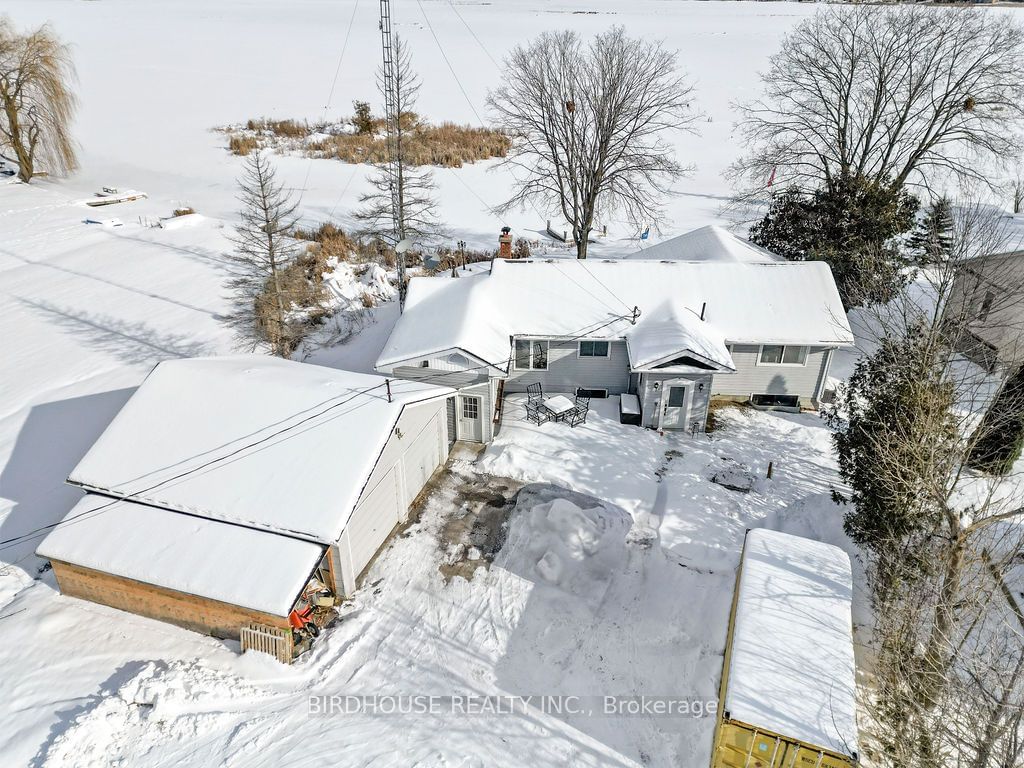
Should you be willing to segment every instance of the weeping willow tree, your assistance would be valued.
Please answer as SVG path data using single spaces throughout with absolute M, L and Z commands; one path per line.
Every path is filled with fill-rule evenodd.
M 7 16 L 0 19 L 0 150 L 12 152 L 22 181 L 28 182 L 41 172 L 62 175 L 74 170 L 78 167 L 76 147 L 70 128 L 77 106 L 77 98 L 72 89 L 76 76 L 69 45 L 62 42 L 49 24 L 23 33 L 18 31 Z

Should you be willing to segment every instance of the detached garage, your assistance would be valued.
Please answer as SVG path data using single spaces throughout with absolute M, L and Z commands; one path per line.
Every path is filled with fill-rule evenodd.
M 67 479 L 89 492 L 41 544 L 37 553 L 50 560 L 63 593 L 221 636 L 238 638 L 240 627 L 252 622 L 285 630 L 294 625 L 295 610 L 307 603 L 321 605 L 354 592 L 360 575 L 396 527 L 405 521 L 411 504 L 448 455 L 447 400 L 454 390 L 424 382 L 394 380 L 258 356 L 167 361 L 158 365 Z

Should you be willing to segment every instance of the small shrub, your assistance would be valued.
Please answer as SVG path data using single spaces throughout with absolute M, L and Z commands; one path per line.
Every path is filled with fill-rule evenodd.
M 376 303 L 374 297 L 368 292 L 363 292 L 361 296 L 361 303 L 364 308 L 372 308 Z
M 172 211 L 172 217 L 177 217 L 194 214 L 196 212 L 194 208 L 190 206 L 185 207 L 177 208 Z
M 520 237 L 515 242 L 513 252 L 513 259 L 527 259 L 531 257 L 531 251 L 529 243 L 526 239 Z
M 308 241 L 312 244 L 312 249 L 317 251 L 320 259 L 324 262 L 333 257 L 339 261 L 352 261 L 352 256 L 358 253 L 358 243 L 341 229 L 329 222 L 325 222 L 315 229 L 309 230 L 297 228 L 293 235 L 298 239 Z
M 265 118 L 257 120 L 249 119 L 246 124 L 246 130 L 254 132 L 270 134 L 274 136 L 288 138 L 304 138 L 312 132 L 308 122 L 290 119 L 280 120 L 272 120 Z
M 242 129 L 224 129 L 230 134 L 229 147 L 233 154 L 245 156 L 258 147 L 268 145 L 297 150 L 310 157 L 336 159 L 350 163 L 385 163 L 388 158 L 384 119 L 372 116 L 368 102 L 355 101 L 353 105 L 356 113 L 346 121 L 356 128 L 356 133 L 333 133 L 310 141 L 312 134 L 328 133 L 333 128 L 329 125 L 310 125 L 307 121 L 256 119 L 248 120 Z M 480 160 L 506 156 L 511 146 L 511 139 L 502 131 L 447 122 L 436 125 L 427 124 L 416 112 L 408 111 L 399 116 L 403 132 L 403 152 L 407 164 L 414 166 L 430 165 L 455 168 Z
M 358 100 L 353 102 L 354 115 L 350 121 L 360 135 L 372 134 L 375 129 L 375 122 L 368 102 Z
M 247 156 L 253 151 L 259 148 L 259 142 L 255 137 L 243 135 L 235 135 L 230 137 L 229 144 L 229 149 L 232 154 L 240 156 Z

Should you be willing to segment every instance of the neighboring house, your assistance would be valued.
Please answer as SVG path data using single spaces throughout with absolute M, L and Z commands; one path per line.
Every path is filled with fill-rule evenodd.
M 767 263 L 784 262 L 784 258 L 750 242 L 717 225 L 708 225 L 650 246 L 626 257 L 630 259 L 682 261 L 756 263 Z
M 488 442 L 499 419 L 501 394 L 525 391 L 531 383 L 541 383 L 546 392 L 588 391 L 595 396 L 636 394 L 644 427 L 702 431 L 711 398 L 739 400 L 767 406 L 816 407 L 822 396 L 833 349 L 854 343 L 829 266 L 819 262 L 670 262 L 549 259 L 494 263 L 491 271 L 468 276 L 416 278 L 411 283 L 405 310 L 377 361 L 376 370 L 402 378 L 439 382 L 459 390 L 455 424 L 458 439 Z
M 449 452 L 446 404 L 453 391 L 435 385 L 399 381 L 260 356 L 165 361 L 158 364 L 67 479 L 88 492 L 39 546 L 37 554 L 50 560 L 63 593 L 224 637 L 238 637 L 240 627 L 251 622 L 287 629 L 289 612 L 315 572 L 336 596 L 352 594 L 359 576 L 395 528 L 406 519 L 409 507 Z
M 989 370 L 1002 366 L 1014 366 L 1024 363 L 1024 251 L 1019 251 L 982 256 L 970 260 L 956 275 L 944 313 L 949 328 L 955 333 L 954 344 L 965 356 Z

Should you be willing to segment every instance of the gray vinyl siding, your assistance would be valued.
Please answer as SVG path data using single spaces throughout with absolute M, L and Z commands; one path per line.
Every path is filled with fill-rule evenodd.
M 662 383 L 666 381 L 680 379 L 693 384 L 690 411 L 690 422 L 699 421 L 702 431 L 707 419 L 707 410 L 711 394 L 712 375 L 689 374 L 685 375 L 646 373 L 641 375 L 637 393 L 641 403 L 642 413 L 642 426 L 657 429 L 661 398 L 666 387 L 660 386 L 656 391 L 653 386 L 654 382 Z M 697 388 L 700 383 L 704 384 L 703 391 Z
M 418 381 L 426 380 L 433 384 L 455 388 L 462 394 L 481 397 L 482 428 L 483 442 L 489 442 L 493 436 L 493 427 L 492 422 L 494 407 L 494 394 L 497 380 L 488 378 L 485 371 L 446 371 L 427 367 L 399 366 L 393 369 L 393 375 L 399 378 Z M 446 415 L 446 424 L 451 423 Z
M 432 384 L 451 387 L 456 389 L 481 383 L 486 382 L 488 378 L 486 371 L 450 371 L 428 367 L 398 366 L 393 369 L 393 375 L 398 378 L 416 381 L 426 381 Z
M 609 394 L 620 394 L 629 390 L 629 364 L 625 341 L 610 341 L 610 355 L 606 358 L 578 357 L 578 342 L 549 341 L 548 370 L 517 371 L 513 366 L 505 385 L 505 391 L 511 393 L 524 392 L 529 384 L 541 383 L 546 392 L 574 392 L 577 387 L 608 390 Z
M 493 425 L 492 421 L 494 410 L 494 384 L 488 380 L 480 384 L 460 389 L 459 394 L 473 396 L 481 398 L 480 412 L 482 423 L 482 442 L 486 444 L 493 439 Z
M 809 348 L 805 366 L 779 365 L 761 365 L 757 363 L 760 347 L 756 345 L 732 345 L 732 357 L 736 366 L 736 372 L 731 374 L 716 374 L 713 381 L 712 395 L 742 396 L 746 398 L 753 394 L 794 394 L 808 400 L 814 398 L 829 359 L 829 347 L 813 346 Z

